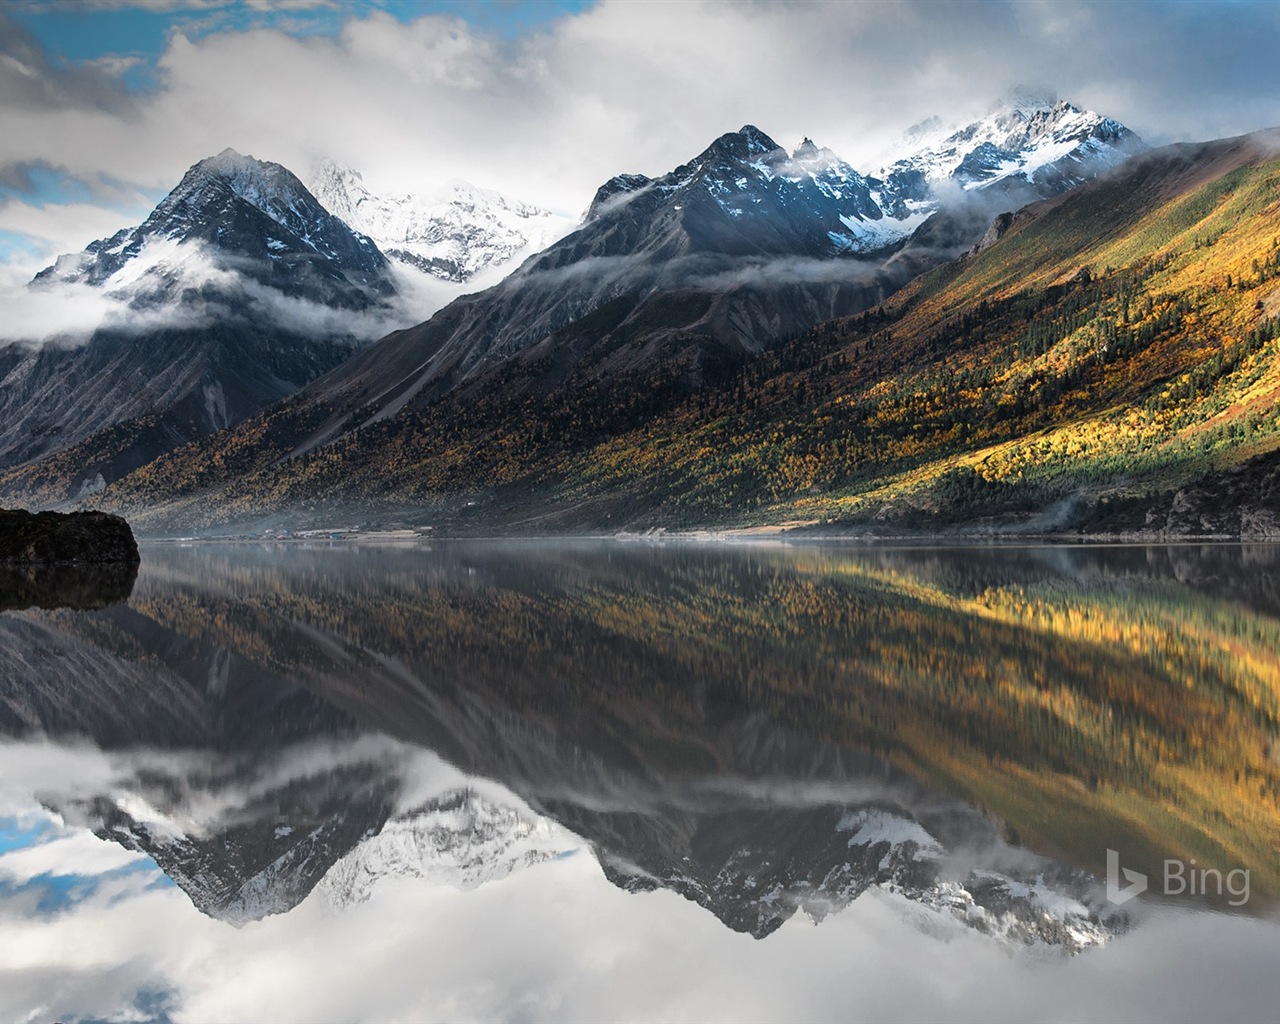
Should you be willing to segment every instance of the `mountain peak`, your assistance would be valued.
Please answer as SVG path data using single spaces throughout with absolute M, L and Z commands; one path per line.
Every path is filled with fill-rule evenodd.
M 218 153 L 199 161 L 197 165 L 204 165 L 214 167 L 240 167 L 249 164 L 255 164 L 259 162 L 251 156 L 247 156 L 230 147 L 226 147 Z
M 966 190 L 990 187 L 1028 189 L 1039 195 L 1059 194 L 1144 147 L 1139 138 L 1119 122 L 1074 104 L 1045 89 L 1020 87 L 996 103 L 984 117 L 967 124 L 946 124 L 934 117 L 911 128 L 902 142 L 904 152 L 875 175 L 899 188 L 908 174 L 920 183 L 953 181 Z
M 792 154 L 793 159 L 801 160 L 813 158 L 818 155 L 819 149 L 813 141 L 806 136 Z
M 760 152 L 770 152 L 780 148 L 777 143 L 754 125 L 746 124 L 737 133 L 747 140 L 749 144 L 754 147 Z
M 780 146 L 770 137 L 753 125 L 747 124 L 736 132 L 730 132 L 718 137 L 698 159 L 723 158 L 740 161 L 749 162 L 761 156 L 780 150 Z
M 263 161 L 227 148 L 192 165 L 141 225 L 88 245 L 83 253 L 62 259 L 36 277 L 43 282 L 51 279 L 128 289 L 136 302 L 145 294 L 152 303 L 182 293 L 184 269 L 191 261 L 227 266 L 230 259 L 239 278 L 254 277 L 282 293 L 337 307 L 366 309 L 394 291 L 394 284 L 385 276 L 386 260 L 373 243 L 327 212 L 293 173 L 280 164 Z

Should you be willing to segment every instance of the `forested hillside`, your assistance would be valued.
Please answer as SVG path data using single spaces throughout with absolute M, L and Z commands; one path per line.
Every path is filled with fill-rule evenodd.
M 793 520 L 920 530 L 954 527 L 1263 535 L 1280 530 L 1269 497 L 1280 447 L 1280 132 L 1194 146 L 1175 146 L 1135 158 L 1097 182 L 997 221 L 977 251 L 926 274 L 872 311 L 821 325 L 759 354 L 733 358 L 691 338 L 668 338 L 669 358 L 645 358 L 630 373 L 601 372 L 591 353 L 597 344 L 614 359 L 628 331 L 646 345 L 644 329 L 607 302 L 555 340 L 500 365 L 431 404 L 377 420 L 322 447 L 302 450 L 296 421 L 273 437 L 288 404 L 248 422 L 237 434 L 206 439 L 142 468 L 104 496 L 112 507 L 138 510 L 146 521 L 197 527 L 253 520 L 294 508 L 417 509 L 441 524 L 573 529 L 700 526 Z M 699 301 L 692 291 L 649 306 L 647 316 L 688 320 L 679 304 Z

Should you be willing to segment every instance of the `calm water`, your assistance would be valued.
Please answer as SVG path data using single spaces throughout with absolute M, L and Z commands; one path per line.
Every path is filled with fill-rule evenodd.
M 1280 550 L 1269 546 L 945 549 L 459 541 L 428 546 L 149 546 L 137 577 L 0 577 L 0 972 L 0 1018 L 16 1020 L 509 1020 L 680 1019 L 1275 1020 L 1280 990 Z

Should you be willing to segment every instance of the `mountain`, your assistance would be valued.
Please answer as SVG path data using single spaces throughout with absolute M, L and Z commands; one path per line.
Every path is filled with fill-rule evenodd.
M 396 816 L 330 867 L 318 887 L 332 906 L 340 910 L 367 900 L 383 878 L 411 878 L 468 891 L 546 861 L 574 854 L 582 843 L 550 819 L 468 789 L 444 793 L 427 804 Z
M 1034 201 L 1059 195 L 1093 179 L 1146 148 L 1142 140 L 1118 121 L 1049 95 L 1037 95 L 1024 90 L 995 105 L 985 117 L 969 123 L 946 125 L 935 117 L 910 128 L 891 157 L 874 178 L 880 202 L 929 216 L 885 265 L 895 279 L 904 282 L 958 256 L 982 240 L 992 222 Z
M 192 451 L 180 459 L 201 460 L 188 487 L 206 487 L 210 469 L 218 476 L 311 450 L 362 426 L 423 410 L 447 393 L 465 404 L 478 394 L 515 398 L 566 390 L 590 396 L 596 381 L 631 395 L 614 407 L 629 425 L 635 403 L 663 403 L 721 375 L 745 357 L 825 319 L 866 309 L 891 290 L 877 275 L 881 257 L 859 251 L 886 220 L 862 177 L 826 151 L 807 144 L 791 155 L 750 125 L 719 138 L 699 156 L 659 179 L 617 178 L 601 187 L 582 227 L 530 260 L 488 291 L 459 298 L 423 325 L 390 335 L 270 414 L 271 425 L 246 425 L 246 442 L 230 442 L 239 454 L 229 462 Z
M 38 346 L 14 341 L 0 347 L 0 487 L 14 503 L 55 505 L 93 492 L 166 451 L 235 423 L 341 363 L 372 334 L 380 334 L 399 315 L 390 267 L 375 245 L 326 211 L 288 169 L 227 150 L 194 165 L 141 225 L 95 242 L 40 272 L 29 287 L 58 300 L 106 310 L 100 324 L 86 339 L 53 338 Z
M 1272 410 L 1280 394 L 1280 263 L 1276 131 L 1202 144 L 1182 144 L 1134 156 L 1094 182 L 998 219 L 965 255 L 922 276 L 873 310 L 821 324 L 694 382 L 678 347 L 666 345 L 641 390 L 600 363 L 582 365 L 596 341 L 623 338 L 630 307 L 604 307 L 538 346 L 442 399 L 431 359 L 464 358 L 461 339 L 494 338 L 481 331 L 445 334 L 467 310 L 458 306 L 352 360 L 371 382 L 383 359 L 417 351 L 423 371 L 398 377 L 404 390 L 352 390 L 344 367 L 303 397 L 352 401 L 328 410 L 313 404 L 311 424 L 343 434 L 321 456 L 282 458 L 301 450 L 283 412 L 264 415 L 258 435 L 279 424 L 290 446 L 258 447 L 223 477 L 187 463 L 153 464 L 118 490 L 119 506 L 189 525 L 212 521 L 194 507 L 217 493 L 223 523 L 325 500 L 354 517 L 383 515 L 416 502 L 418 521 L 449 529 L 585 530 L 825 521 L 856 530 L 981 530 L 1266 538 L 1280 534 L 1270 496 L 1280 484 L 1280 434 Z M 615 359 L 643 352 L 644 338 L 635 324 L 636 345 L 612 348 Z M 407 410 L 393 419 L 387 401 L 400 395 Z M 409 403 L 418 388 L 435 402 Z M 440 345 L 414 350 L 413 339 Z
M 123 294 L 133 306 L 184 297 L 181 288 L 211 285 L 217 294 L 228 287 L 215 276 L 209 281 L 201 280 L 201 270 L 233 269 L 241 278 L 274 289 L 282 294 L 340 308 L 367 309 L 395 291 L 386 271 L 386 260 L 374 243 L 325 210 L 295 175 L 279 164 L 259 161 L 227 149 L 190 167 L 180 182 L 140 226 L 91 243 L 82 253 L 64 256 L 37 275 L 33 284 L 85 283 Z M 227 299 L 239 299 L 233 285 Z
M 1280 535 L 1271 499 L 1280 480 L 1280 438 L 1272 411 L 1280 388 L 1280 215 L 1273 201 L 1280 171 L 1275 130 L 1211 143 L 1174 146 L 1137 156 L 1091 184 L 998 220 L 973 252 L 914 281 L 873 314 L 831 323 L 767 354 L 723 389 L 558 464 L 559 479 L 584 482 L 558 491 L 557 502 L 589 521 L 625 506 L 631 521 L 648 526 L 754 518 L 842 523 L 855 530 L 978 530 L 1268 538 Z M 641 501 L 653 502 L 651 517 L 635 515 Z
M 1021 94 L 995 106 L 986 117 L 963 125 L 945 125 L 936 117 L 909 128 L 896 153 L 876 175 L 882 203 L 888 198 L 908 204 L 938 203 L 938 194 L 950 184 L 968 192 L 984 190 L 1031 192 L 1038 198 L 1049 198 L 1086 182 L 1145 148 L 1139 137 L 1118 121 L 1052 96 Z
M 446 281 L 463 283 L 486 269 L 538 251 L 555 241 L 570 227 L 563 219 L 541 208 L 459 181 L 424 194 L 380 196 L 370 191 L 359 172 L 324 160 L 313 172 L 308 186 L 325 210 L 368 237 L 389 258 Z
M 530 434 L 534 448 L 549 442 L 572 449 L 633 430 L 699 394 L 715 392 L 764 352 L 822 323 L 873 309 L 920 271 L 979 243 L 996 212 L 1070 186 L 1123 158 L 1139 142 L 1118 123 L 1061 102 L 1041 108 L 1018 107 L 932 141 L 919 137 L 914 155 L 897 160 L 884 179 L 862 175 L 833 153 L 807 139 L 791 153 L 750 124 L 717 139 L 698 156 L 657 179 L 637 174 L 619 175 L 600 186 L 581 226 L 486 291 L 462 297 L 416 328 L 395 333 L 240 430 L 147 468 L 109 500 L 159 520 L 176 511 L 183 529 L 197 525 L 176 507 L 155 513 L 139 506 L 182 504 L 198 493 L 224 491 L 207 517 L 235 521 L 261 509 L 259 484 L 238 478 L 264 472 L 274 480 L 306 474 L 309 458 L 334 468 L 369 443 L 380 450 L 357 490 L 348 474 L 299 488 L 358 517 L 385 502 L 469 507 L 454 498 L 475 479 L 515 480 L 546 465 L 523 467 L 529 446 L 495 445 L 497 437 Z M 969 191 L 944 184 L 971 161 L 964 142 L 1020 153 L 1019 171 L 973 181 Z M 453 443 L 502 461 L 476 478 L 447 455 L 436 472 L 426 448 Z M 287 504 L 290 485 L 266 485 Z

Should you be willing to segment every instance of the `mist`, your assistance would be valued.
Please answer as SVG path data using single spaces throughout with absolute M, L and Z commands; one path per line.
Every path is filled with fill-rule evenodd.
M 49 344 L 70 348 L 86 343 L 98 331 L 140 335 L 158 329 L 204 329 L 221 323 L 244 324 L 317 339 L 346 338 L 358 343 L 369 343 L 393 331 L 422 322 L 464 292 L 486 287 L 487 279 L 500 279 L 501 273 L 485 273 L 465 285 L 445 282 L 392 261 L 388 267 L 397 292 L 363 310 L 345 309 L 286 294 L 256 279 L 252 272 L 263 267 L 259 261 L 231 258 L 198 244 L 149 241 L 145 259 L 139 256 L 102 285 L 62 280 L 31 281 L 28 272 L 9 267 L 0 269 L 0 304 L 7 314 L 0 326 L 0 344 L 16 344 L 33 349 Z

